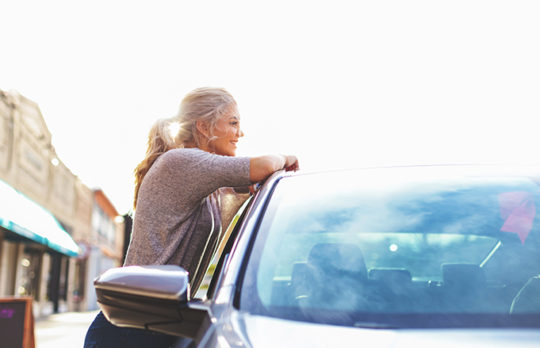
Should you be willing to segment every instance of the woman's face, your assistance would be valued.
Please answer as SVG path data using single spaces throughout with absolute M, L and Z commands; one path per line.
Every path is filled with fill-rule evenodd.
M 244 136 L 244 134 L 240 128 L 240 119 L 236 108 L 232 108 L 231 111 L 226 114 L 217 121 L 213 133 L 215 139 L 210 142 L 210 146 L 215 153 L 219 155 L 230 156 L 236 156 L 237 143 L 240 137 Z

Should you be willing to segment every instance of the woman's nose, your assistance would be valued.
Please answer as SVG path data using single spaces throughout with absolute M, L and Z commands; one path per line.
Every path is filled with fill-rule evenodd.
M 244 135 L 244 133 L 239 127 L 238 131 L 238 135 L 239 137 L 243 137 Z

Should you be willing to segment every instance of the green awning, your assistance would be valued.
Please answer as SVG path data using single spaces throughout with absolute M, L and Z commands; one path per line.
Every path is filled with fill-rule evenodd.
M 71 237 L 52 214 L 36 203 L 1 180 L 0 181 L 0 226 L 17 234 L 31 240 L 44 245 L 63 254 L 70 256 L 77 256 L 79 253 L 79 248 Z

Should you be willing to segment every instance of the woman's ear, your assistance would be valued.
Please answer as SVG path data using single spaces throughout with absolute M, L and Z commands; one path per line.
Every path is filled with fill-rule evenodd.
M 201 120 L 197 120 L 199 121 L 196 121 L 196 127 L 199 133 L 200 133 L 206 137 L 207 138 L 209 138 L 209 126 L 207 122 Z

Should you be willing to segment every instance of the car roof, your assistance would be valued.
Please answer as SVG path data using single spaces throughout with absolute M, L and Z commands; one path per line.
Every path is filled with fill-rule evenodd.
M 388 166 L 373 166 L 329 169 L 293 172 L 280 171 L 276 173 L 276 178 L 295 177 L 301 176 L 322 175 L 336 176 L 369 173 L 393 173 L 398 174 L 398 172 L 425 173 L 433 177 L 441 176 L 446 177 L 450 175 L 465 176 L 523 176 L 540 179 L 540 165 L 522 164 L 524 165 L 516 164 L 429 164 L 427 165 L 410 165 Z

